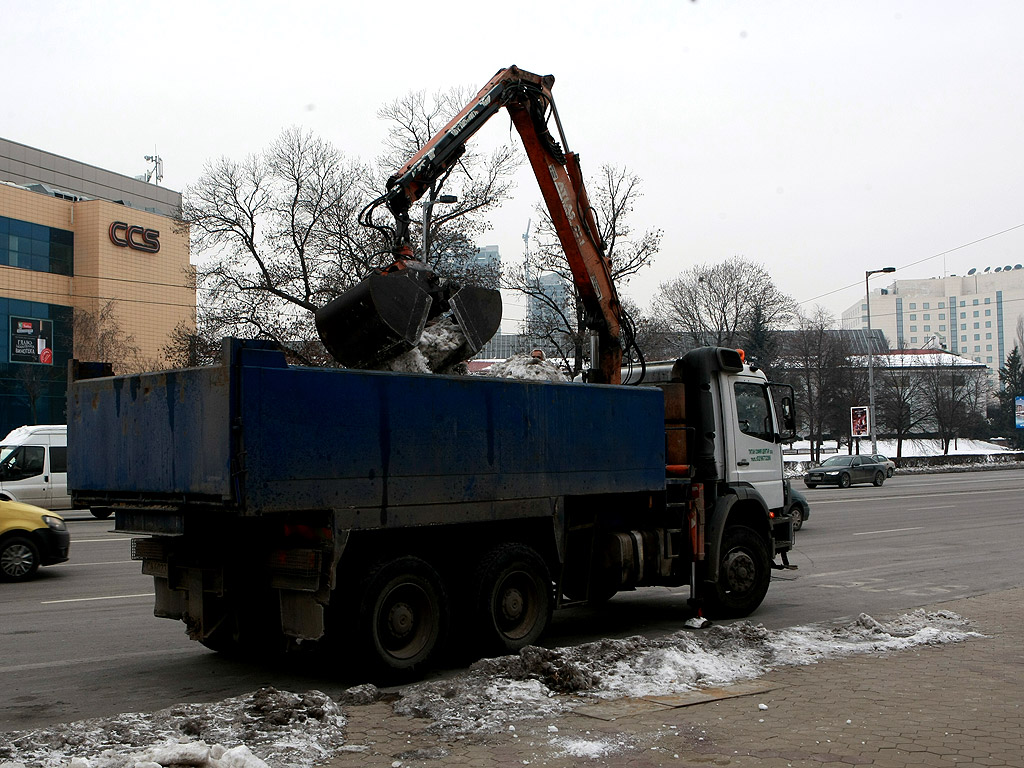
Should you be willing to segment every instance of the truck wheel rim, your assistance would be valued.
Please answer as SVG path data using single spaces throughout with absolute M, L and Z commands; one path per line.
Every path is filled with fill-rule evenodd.
M 728 553 L 723 563 L 725 570 L 729 591 L 743 593 L 752 589 L 756 582 L 757 567 L 751 555 L 741 549 Z
M 528 573 L 522 572 L 512 572 L 499 582 L 495 597 L 495 619 L 499 630 L 509 638 L 518 639 L 530 634 L 539 617 L 540 601 L 536 585 Z
M 431 614 L 431 598 L 419 585 L 406 583 L 395 587 L 385 596 L 378 615 L 377 632 L 379 642 L 383 650 L 393 657 L 400 659 L 410 659 L 421 653 L 430 643 L 432 628 L 429 618 Z

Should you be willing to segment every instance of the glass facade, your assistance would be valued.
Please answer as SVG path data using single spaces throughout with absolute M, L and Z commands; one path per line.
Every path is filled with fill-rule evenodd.
M 36 424 L 66 424 L 67 363 L 71 356 L 73 332 L 73 309 L 69 307 L 0 297 L 0 437 L 18 426 Z M 23 319 L 45 321 L 53 326 L 52 361 L 48 364 L 11 362 L 12 342 L 12 316 L 17 321 Z
M 73 232 L 0 216 L 0 265 L 15 267 L 69 276 L 73 275 Z

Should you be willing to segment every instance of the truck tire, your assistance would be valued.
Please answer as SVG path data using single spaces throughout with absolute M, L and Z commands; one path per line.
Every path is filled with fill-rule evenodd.
M 40 555 L 37 547 L 30 538 L 21 536 L 12 536 L 0 542 L 0 580 L 11 582 L 17 582 L 26 580 L 32 577 L 38 569 L 40 564 Z
M 706 585 L 705 612 L 710 618 L 739 618 L 748 616 L 761 604 L 767 592 L 771 578 L 771 566 L 765 543 L 757 533 L 746 526 L 734 525 L 725 529 L 720 550 L 719 577 L 716 583 Z
M 553 590 L 551 577 L 545 562 L 532 547 L 520 544 L 504 544 L 494 548 L 480 562 L 474 582 L 476 590 L 475 609 L 476 632 L 482 644 L 488 651 L 513 652 L 533 643 L 542 635 L 548 624 L 553 610 Z
M 106 519 L 110 517 L 114 509 L 110 507 L 90 507 L 90 512 L 94 518 L 101 519 Z
M 873 486 L 879 487 L 883 485 L 885 478 L 885 474 L 880 470 L 875 473 L 873 480 Z
M 446 639 L 449 619 L 448 600 L 440 578 L 434 568 L 418 557 L 406 556 L 379 564 L 370 571 L 363 583 L 358 614 L 358 631 L 361 648 L 384 674 L 399 677 L 410 676 L 429 662 Z

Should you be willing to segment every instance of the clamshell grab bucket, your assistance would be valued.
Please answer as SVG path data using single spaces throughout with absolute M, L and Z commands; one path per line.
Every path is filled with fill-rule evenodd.
M 429 316 L 433 299 L 411 272 L 404 270 L 388 273 L 374 273 L 341 296 L 322 307 L 314 314 L 318 334 L 330 354 L 343 365 L 350 368 L 372 368 L 415 347 Z

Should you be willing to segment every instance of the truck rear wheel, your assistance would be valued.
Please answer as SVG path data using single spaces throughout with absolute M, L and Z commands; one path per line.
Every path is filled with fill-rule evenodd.
M 410 673 L 426 664 L 442 644 L 448 628 L 449 612 L 447 597 L 437 572 L 427 562 L 417 557 L 407 556 L 380 564 L 371 570 L 364 583 L 359 613 L 359 632 L 363 647 L 386 673 Z
M 720 553 L 718 582 L 706 585 L 705 604 L 708 616 L 719 618 L 736 618 L 748 616 L 761 604 L 767 592 L 771 577 L 770 562 L 763 539 L 748 527 L 735 525 L 725 529 Z
M 486 649 L 504 652 L 514 652 L 535 642 L 547 627 L 553 608 L 553 593 L 551 577 L 545 562 L 532 547 L 520 544 L 503 544 L 495 548 L 482 559 L 474 582 L 477 591 L 475 603 L 477 632 Z

